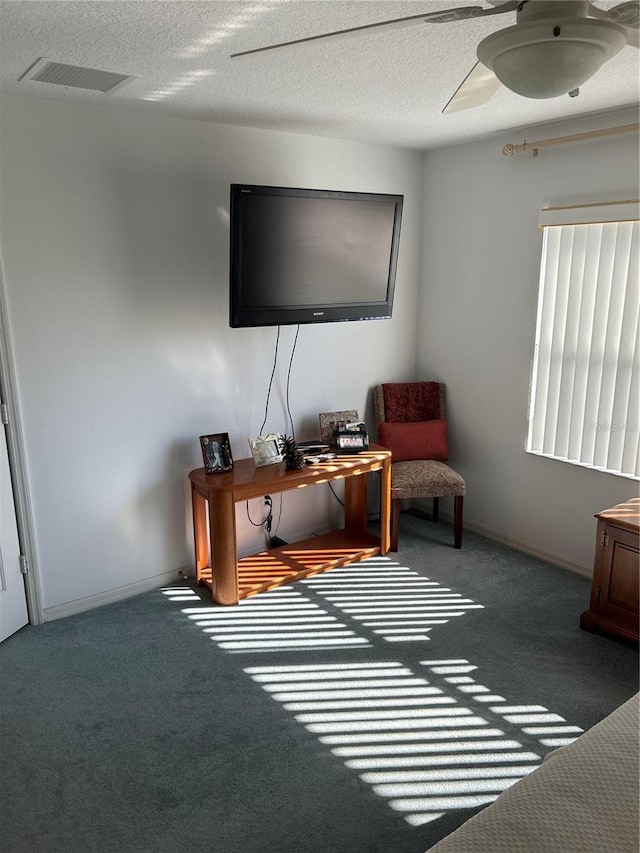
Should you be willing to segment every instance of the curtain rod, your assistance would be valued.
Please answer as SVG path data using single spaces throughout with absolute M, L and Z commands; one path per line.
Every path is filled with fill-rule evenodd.
M 538 156 L 538 149 L 545 146 L 570 143 L 583 140 L 625 133 L 640 130 L 640 124 L 631 124 L 622 126 L 615 127 L 568 136 L 553 138 L 530 143 L 525 142 L 521 145 L 510 143 L 505 145 L 502 150 L 503 156 L 510 156 L 530 150 L 532 150 L 534 158 Z

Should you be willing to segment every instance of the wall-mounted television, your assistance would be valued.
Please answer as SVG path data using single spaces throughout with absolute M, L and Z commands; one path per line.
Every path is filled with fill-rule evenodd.
M 391 318 L 402 213 L 403 196 L 385 194 L 231 184 L 230 285 L 230 324 L 233 328 Z

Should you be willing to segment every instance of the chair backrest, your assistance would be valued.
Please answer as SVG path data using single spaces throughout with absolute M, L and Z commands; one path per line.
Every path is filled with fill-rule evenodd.
M 383 422 L 395 423 L 420 422 L 445 418 L 446 389 L 444 383 L 428 382 L 410 382 L 386 383 L 373 387 L 373 401 L 376 424 Z

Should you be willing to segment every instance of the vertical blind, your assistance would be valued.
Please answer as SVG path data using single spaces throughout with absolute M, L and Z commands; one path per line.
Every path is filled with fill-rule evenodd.
M 543 241 L 535 352 L 532 377 L 527 448 L 529 452 L 640 479 L 640 339 L 640 227 L 637 202 L 603 208 L 598 205 L 542 211 Z M 612 221 L 580 221 L 593 218 Z

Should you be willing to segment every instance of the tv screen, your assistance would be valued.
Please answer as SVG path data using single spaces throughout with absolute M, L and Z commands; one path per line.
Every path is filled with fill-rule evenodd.
M 231 328 L 390 318 L 392 311 L 403 197 L 396 195 L 231 184 L 230 317 Z

